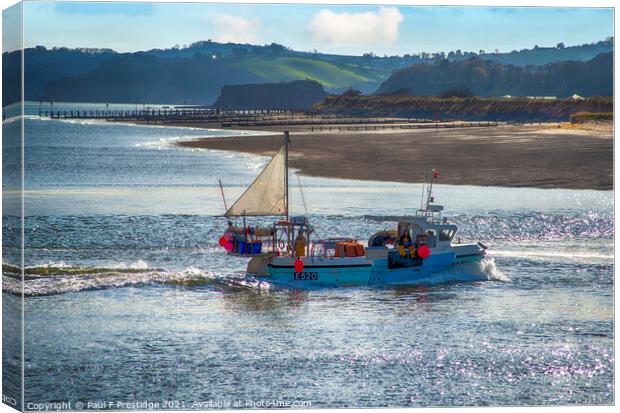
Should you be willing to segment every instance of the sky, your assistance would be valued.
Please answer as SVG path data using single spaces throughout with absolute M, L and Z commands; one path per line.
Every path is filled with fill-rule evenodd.
M 409 53 L 451 51 L 459 49 L 463 51 L 509 51 L 538 46 L 554 46 L 560 42 L 571 45 L 595 42 L 613 35 L 613 8 L 499 7 L 428 6 L 424 7 L 399 5 L 253 4 L 157 3 L 87 3 L 28 1 L 24 3 L 24 46 L 109 48 L 122 52 L 181 46 L 201 40 L 258 44 L 279 43 L 296 50 L 355 55 L 371 52 L 381 55 L 401 55 Z M 4 50 L 16 47 L 5 43 Z

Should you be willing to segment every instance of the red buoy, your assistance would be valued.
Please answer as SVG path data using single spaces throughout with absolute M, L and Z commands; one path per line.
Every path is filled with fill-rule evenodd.
M 428 246 L 426 245 L 422 245 L 417 249 L 417 253 L 419 257 L 423 259 L 427 258 L 430 254 L 430 250 Z
M 303 262 L 301 259 L 296 259 L 294 263 L 294 268 L 295 272 L 302 272 L 304 267 Z
M 223 247 L 225 246 L 228 240 L 226 240 L 224 236 L 223 236 L 219 238 L 219 242 L 218 240 L 220 246 Z

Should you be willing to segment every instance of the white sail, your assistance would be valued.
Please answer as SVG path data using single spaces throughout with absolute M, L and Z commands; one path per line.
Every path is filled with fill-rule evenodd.
M 286 147 L 283 145 L 269 163 L 246 190 L 226 212 L 224 216 L 262 216 L 287 215 L 286 184 Z

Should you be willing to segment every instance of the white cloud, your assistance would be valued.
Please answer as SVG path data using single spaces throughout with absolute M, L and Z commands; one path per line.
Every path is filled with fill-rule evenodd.
M 209 23 L 213 25 L 214 30 L 217 34 L 213 36 L 213 40 L 220 42 L 249 43 L 257 43 L 258 39 L 258 34 L 261 27 L 261 23 L 259 19 L 248 19 L 238 16 L 223 14 L 218 14 L 209 19 Z
M 399 33 L 399 25 L 404 19 L 397 7 L 380 7 L 377 12 L 350 13 L 336 13 L 326 9 L 321 11 L 313 16 L 309 26 L 310 30 L 315 41 L 349 45 L 390 45 L 398 39 Z

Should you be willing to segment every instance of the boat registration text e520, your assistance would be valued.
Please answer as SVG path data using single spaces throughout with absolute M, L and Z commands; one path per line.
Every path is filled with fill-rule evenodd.
M 317 280 L 318 278 L 318 273 L 316 272 L 294 272 L 293 279 L 296 280 Z

